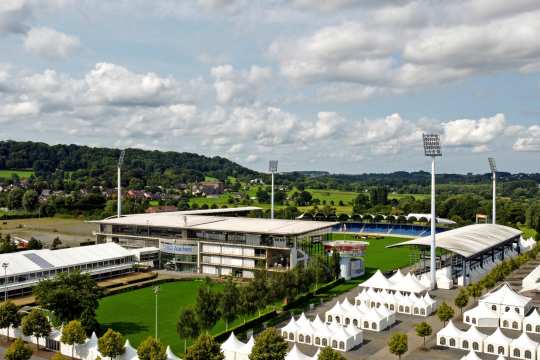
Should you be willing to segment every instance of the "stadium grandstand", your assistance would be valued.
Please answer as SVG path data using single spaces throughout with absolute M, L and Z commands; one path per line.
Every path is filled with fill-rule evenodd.
M 496 224 L 474 224 L 446 231 L 438 235 L 436 240 L 437 252 L 436 262 L 437 266 L 437 286 L 444 288 L 456 284 L 462 286 L 466 285 L 479 279 L 484 273 L 503 260 L 521 253 L 522 249 L 522 231 L 513 228 Z M 429 273 L 431 236 L 425 236 L 416 239 L 392 245 L 388 247 L 408 246 L 418 248 L 417 274 L 425 274 Z

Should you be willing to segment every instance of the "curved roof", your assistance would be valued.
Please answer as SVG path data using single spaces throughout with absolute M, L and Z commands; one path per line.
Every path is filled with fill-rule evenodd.
M 505 226 L 496 224 L 474 224 L 450 230 L 437 234 L 436 241 L 437 247 L 456 253 L 465 257 L 470 257 L 509 240 L 522 234 L 520 230 Z M 430 246 L 431 240 L 431 236 L 428 236 L 388 246 L 391 247 L 412 245 L 423 246 Z

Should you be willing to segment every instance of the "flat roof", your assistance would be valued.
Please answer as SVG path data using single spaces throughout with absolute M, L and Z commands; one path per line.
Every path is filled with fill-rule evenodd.
M 106 243 L 94 245 L 54 250 L 47 249 L 35 250 L 29 250 L 11 253 L 0 254 L 0 263 L 8 263 L 7 272 L 7 276 L 32 272 L 45 271 L 52 269 L 72 266 L 89 263 L 110 260 L 130 256 L 133 254 L 116 243 Z M 4 277 L 4 272 L 0 270 L 0 277 Z
M 436 247 L 444 249 L 463 256 L 467 258 L 482 252 L 488 249 L 505 242 L 522 234 L 520 230 L 512 228 L 507 226 L 495 224 L 474 224 L 450 230 L 437 234 L 436 239 Z M 422 246 L 430 246 L 431 242 L 431 236 L 427 236 L 388 246 L 392 247 L 413 245 Z
M 259 211 L 263 208 L 252 206 L 244 206 L 246 207 L 225 208 L 211 209 L 207 209 L 189 210 L 174 212 L 176 213 L 186 215 L 193 215 L 218 214 L 227 213 L 242 212 Z
M 260 234 L 289 235 L 299 235 L 331 227 L 339 223 L 337 222 L 308 221 L 296 220 L 289 220 L 258 218 L 191 215 L 180 212 L 165 212 L 163 213 L 140 214 L 126 215 L 119 218 L 113 217 L 102 220 L 90 222 L 102 224 L 162 227 L 196 230 L 249 233 Z

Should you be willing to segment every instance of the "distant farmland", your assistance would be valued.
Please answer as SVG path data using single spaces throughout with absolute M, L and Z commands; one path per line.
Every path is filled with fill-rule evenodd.
M 11 178 L 12 175 L 15 174 L 19 176 L 19 178 L 24 179 L 29 177 L 35 173 L 31 170 L 15 170 L 4 169 L 0 170 L 0 177 L 5 178 Z

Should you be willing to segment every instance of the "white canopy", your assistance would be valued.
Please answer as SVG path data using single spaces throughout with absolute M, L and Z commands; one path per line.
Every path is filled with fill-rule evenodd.
M 329 310 L 326 313 L 328 317 L 328 315 L 337 316 L 342 316 L 345 312 L 339 301 L 336 301 L 335 305 Z
M 374 275 L 373 275 L 367 280 L 360 284 L 358 285 L 361 287 L 367 288 L 388 289 L 393 289 L 393 283 L 386 278 L 382 273 L 380 270 L 377 270 Z
M 420 282 L 413 277 L 411 273 L 408 273 L 405 277 L 401 282 L 394 285 L 394 289 L 400 291 L 414 293 L 421 293 L 427 290 Z
M 389 279 L 393 284 L 397 284 L 404 280 L 405 277 L 399 268 Z
M 297 331 L 301 328 L 297 325 L 295 320 L 293 316 L 292 315 L 291 319 L 287 325 L 280 330 L 283 332 L 284 332 L 296 334 Z M 233 335 L 232 332 L 231 335 Z M 229 340 L 228 338 L 227 342 Z
M 174 354 L 171 349 L 170 346 L 167 346 L 166 352 L 167 358 L 167 360 L 182 360 Z
M 503 346 L 509 346 L 512 341 L 513 340 L 503 334 L 500 328 L 496 328 L 496 329 L 493 334 L 489 335 L 485 340 L 485 343 Z
M 310 320 L 306 317 L 304 313 L 302 313 L 300 317 L 296 322 L 296 324 L 299 328 L 299 329 L 302 333 L 307 334 L 314 332 L 315 330 L 312 326 L 312 324 Z
M 534 341 L 528 336 L 526 332 L 524 332 L 516 339 L 512 340 L 510 345 L 511 349 L 516 348 L 517 348 L 521 350 L 530 350 L 534 353 L 538 347 L 538 343 Z
M 498 289 L 482 296 L 479 302 L 482 302 L 492 304 L 499 304 L 505 306 L 514 306 L 522 308 L 526 306 L 531 302 L 531 298 L 523 296 L 519 294 L 510 287 L 508 283 L 503 283 Z
M 463 356 L 460 360 L 482 360 L 474 351 L 470 351 L 467 355 Z
M 237 339 L 233 332 L 232 331 L 228 339 L 221 345 L 221 349 L 224 353 L 225 351 L 236 352 L 241 351 L 245 346 L 246 344 Z M 281 330 L 285 331 L 284 329 Z
M 499 323 L 499 315 L 490 309 L 484 303 L 479 303 L 476 307 L 468 310 L 464 312 L 464 322 L 468 324 L 475 325 L 479 327 L 497 327 Z
M 124 346 L 125 350 L 123 354 L 122 355 L 122 359 L 125 360 L 136 360 L 140 359 L 138 357 L 137 350 L 131 346 L 131 345 L 128 339 L 125 343 Z
M 461 338 L 464 333 L 464 332 L 455 326 L 452 320 L 450 320 L 446 326 L 437 333 L 437 337 L 441 336 L 453 338 L 457 339 L 461 339 Z
M 477 342 L 481 343 L 489 336 L 479 331 L 477 327 L 473 325 L 474 326 L 470 326 L 468 330 L 463 333 L 463 339 L 465 339 L 471 342 L 471 343 L 476 341 Z
M 299 350 L 296 344 L 294 344 L 292 348 L 288 353 L 285 358 L 285 360 L 313 360 L 313 358 L 309 356 L 306 355 Z
M 321 328 L 324 324 L 324 323 L 320 318 L 318 314 L 317 314 L 315 318 L 312 323 L 312 326 L 316 329 L 317 329 Z

